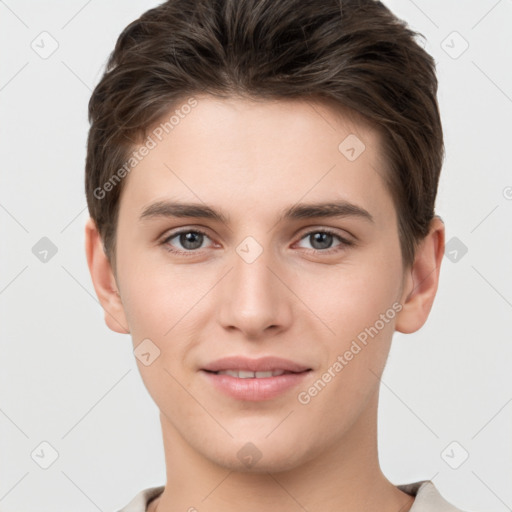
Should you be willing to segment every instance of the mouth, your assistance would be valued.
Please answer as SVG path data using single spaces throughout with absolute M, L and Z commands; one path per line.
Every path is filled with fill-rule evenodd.
M 211 373 L 217 375 L 229 375 L 229 376 L 241 379 L 258 379 L 276 377 L 287 374 L 304 373 L 302 372 L 294 372 L 286 370 L 280 369 L 268 371 L 257 371 L 255 372 L 247 370 L 227 370 L 215 371 L 205 370 L 206 372 Z M 311 369 L 308 369 L 304 371 L 311 371 Z
M 292 361 L 274 357 L 268 357 L 257 359 L 252 359 L 235 356 L 217 360 L 202 368 L 200 372 L 206 379 L 211 388 L 233 399 L 245 401 L 263 401 L 287 395 L 285 394 L 303 384 L 308 375 L 314 371 L 309 367 Z
M 203 367 L 203 370 L 214 373 L 227 372 L 236 372 L 238 378 L 248 378 L 274 376 L 278 376 L 279 372 L 286 373 L 300 373 L 311 369 L 309 366 L 290 360 L 272 356 L 268 356 L 255 359 L 242 356 L 228 356 L 211 362 Z M 277 374 L 275 375 L 265 375 L 270 372 Z

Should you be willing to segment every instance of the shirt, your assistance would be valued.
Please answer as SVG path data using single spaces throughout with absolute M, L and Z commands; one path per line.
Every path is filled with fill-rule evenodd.
M 400 490 L 410 495 L 416 497 L 409 512 L 464 512 L 445 500 L 441 495 L 432 482 L 427 480 L 407 484 L 397 485 Z M 141 491 L 123 508 L 117 512 L 146 512 L 149 502 L 159 496 L 164 491 L 164 486 L 158 486 L 149 488 Z

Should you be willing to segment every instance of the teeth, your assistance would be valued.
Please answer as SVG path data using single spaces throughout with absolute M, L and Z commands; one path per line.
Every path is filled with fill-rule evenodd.
M 283 370 L 265 371 L 261 371 L 255 372 L 243 370 L 226 370 L 217 372 L 217 374 L 222 375 L 228 375 L 234 377 L 246 379 L 244 378 L 267 378 L 275 376 L 280 376 L 286 372 Z

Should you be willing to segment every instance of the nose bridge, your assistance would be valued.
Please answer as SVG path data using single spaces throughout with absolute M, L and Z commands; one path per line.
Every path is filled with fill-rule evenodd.
M 269 242 L 260 243 L 255 237 L 248 236 L 236 247 L 232 257 L 232 269 L 223 287 L 223 294 L 220 307 L 220 320 L 225 327 L 235 327 L 245 332 L 246 335 L 256 336 L 270 326 L 283 326 L 288 319 L 285 289 L 271 270 L 279 266 L 272 256 L 273 252 L 269 246 Z

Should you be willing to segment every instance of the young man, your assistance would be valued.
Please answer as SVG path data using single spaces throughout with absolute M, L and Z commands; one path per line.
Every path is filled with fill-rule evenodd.
M 370 0 L 171 0 L 145 13 L 123 31 L 90 103 L 90 127 L 86 168 L 86 187 L 90 218 L 86 226 L 86 259 L 109 329 L 131 335 L 142 379 L 160 411 L 167 472 L 167 485 L 140 491 L 123 512 L 232 511 L 426 512 L 458 510 L 443 499 L 430 480 L 395 486 L 380 471 L 377 446 L 377 414 L 379 387 L 394 331 L 414 333 L 426 322 L 435 297 L 444 247 L 444 225 L 433 212 L 444 151 L 434 60 L 413 40 L 415 35 L 381 3 Z

